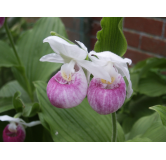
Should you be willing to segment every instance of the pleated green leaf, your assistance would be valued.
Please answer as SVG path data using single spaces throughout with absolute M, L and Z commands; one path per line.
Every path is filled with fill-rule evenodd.
M 152 74 L 154 75 L 150 75 L 145 78 L 140 79 L 137 90 L 141 93 L 147 95 L 151 97 L 155 97 L 160 96 L 166 94 L 166 89 L 165 80 L 164 80 L 159 76 L 156 74 Z
M 128 142 L 152 142 L 152 140 L 146 137 L 141 137 L 139 136 L 141 135 L 137 136 L 136 137 L 132 139 L 127 141 Z
M 12 109 L 14 109 L 12 102 L 12 97 L 7 97 L 9 98 L 0 98 L 0 113 L 2 113 Z
M 15 56 L 13 51 L 8 44 L 2 41 L 0 41 L 0 67 L 9 67 L 16 66 L 18 65 L 17 60 Z
M 55 107 L 51 105 L 48 99 L 46 92 L 46 83 L 39 81 L 34 83 L 36 88 L 38 100 L 41 108 L 41 112 L 39 117 L 44 127 L 48 129 L 50 132 L 54 141 L 67 142 L 74 142 L 72 141 L 81 142 L 91 142 L 95 141 L 100 142 L 105 141 L 103 142 L 111 141 L 112 131 L 112 126 L 111 115 L 100 115 L 93 110 L 90 106 L 86 98 L 85 98 L 81 104 L 76 107 L 68 109 L 60 109 Z M 124 134 L 122 129 L 118 123 L 118 136 L 117 140 L 120 141 L 124 141 Z
M 29 104 L 25 104 L 25 108 L 23 110 L 22 116 L 27 117 L 32 117 L 36 115 L 40 110 L 40 107 L 38 103 L 31 103 Z
M 30 102 L 29 96 L 28 95 L 25 91 L 20 85 L 17 81 L 14 80 L 14 81 L 9 82 L 4 85 L 0 90 L 0 97 L 6 98 L 9 97 L 13 97 L 16 92 L 18 91 L 22 93 L 22 97 L 20 98 L 22 98 L 24 102 Z
M 128 137 L 128 139 L 132 139 L 137 136 L 140 135 L 144 134 L 148 129 L 149 128 L 157 121 L 159 121 L 159 117 L 158 114 L 155 113 L 153 114 L 152 115 L 143 117 L 137 120 L 133 126 L 130 133 Z M 147 137 L 146 135 L 145 137 Z
M 120 56 L 123 56 L 125 53 L 127 49 L 127 42 L 123 33 L 122 28 L 123 18 L 119 17 L 105 17 L 101 20 L 100 24 L 101 23 L 102 30 L 97 32 L 97 39 L 98 39 L 95 45 L 94 49 L 96 52 L 109 51 L 110 51 Z
M 166 130 L 165 125 L 164 127 L 161 121 L 157 121 L 159 122 L 156 122 L 150 127 L 148 129 L 141 137 L 147 137 L 153 141 L 154 142 L 166 142 Z
M 25 107 L 25 106 L 20 97 L 21 95 L 21 93 L 20 92 L 16 92 L 14 95 L 13 100 L 13 105 L 16 111 L 18 112 L 22 112 L 24 107 Z
M 17 43 L 18 53 L 21 60 L 25 69 L 25 71 L 26 75 L 30 82 L 37 81 L 35 80 L 40 80 L 47 81 L 50 75 L 59 68 L 61 64 L 45 62 L 40 62 L 39 59 L 43 56 L 50 53 L 54 53 L 48 43 L 43 44 L 43 40 L 47 37 L 50 36 L 50 31 L 54 31 L 63 36 L 66 37 L 66 33 L 65 28 L 63 24 L 60 19 L 61 18 L 54 17 L 56 18 L 53 17 L 49 18 L 40 18 L 36 23 L 34 27 L 30 30 L 25 32 L 19 39 Z M 14 73 L 15 74 L 17 78 L 19 74 L 17 70 L 16 69 Z M 19 78 L 18 77 L 18 81 L 21 79 Z M 23 83 L 24 81 L 19 82 Z M 33 86 L 31 82 L 32 88 Z M 21 85 L 24 86 L 23 84 Z
M 163 125 L 166 126 L 166 107 L 165 106 L 157 105 L 149 108 L 153 110 L 154 110 L 159 114 Z
M 13 100 L 13 105 L 16 111 L 18 112 L 22 112 L 22 116 L 27 117 L 32 117 L 37 114 L 40 110 L 40 108 L 39 103 L 35 102 L 36 103 L 24 103 L 21 97 L 21 93 L 20 92 L 16 92 L 14 95 Z

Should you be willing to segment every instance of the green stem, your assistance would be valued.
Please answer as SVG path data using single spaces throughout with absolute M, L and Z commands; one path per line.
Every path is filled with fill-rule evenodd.
M 8 27 L 7 21 L 7 17 L 6 16 L 4 25 L 9 39 L 11 44 L 14 51 L 14 53 L 18 61 L 20 66 L 22 66 L 22 64 L 16 50 L 12 36 Z
M 116 112 L 115 112 L 113 113 L 112 114 L 112 132 L 113 130 L 112 137 L 112 142 L 116 142 L 117 136 L 117 127 L 116 116 Z
M 7 33 L 9 39 L 12 47 L 15 55 L 19 64 L 19 65 L 23 67 L 23 66 L 19 57 L 16 49 L 14 43 L 12 36 L 8 27 L 7 20 L 7 18 L 5 18 L 5 24 L 4 22 L 5 29 Z M 27 84 L 27 91 L 31 99 L 31 101 L 34 101 L 33 94 L 30 84 L 25 74 L 25 73 L 20 72 L 22 75 L 24 79 L 26 84 Z

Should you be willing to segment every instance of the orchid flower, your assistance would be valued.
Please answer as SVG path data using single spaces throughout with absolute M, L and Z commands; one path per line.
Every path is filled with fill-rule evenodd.
M 5 21 L 5 17 L 0 17 L 0 29 L 2 27 Z
M 90 72 L 95 76 L 104 76 L 106 80 L 110 80 L 110 78 L 107 72 L 103 72 L 100 68 L 99 66 L 92 62 L 88 61 L 85 60 L 88 54 L 87 49 L 84 44 L 78 41 L 75 41 L 80 45 L 72 44 L 68 43 L 67 41 L 57 36 L 50 36 L 43 40 L 43 42 L 48 42 L 55 53 L 49 54 L 44 56 L 39 60 L 42 61 L 52 62 L 59 63 L 65 63 L 61 66 L 61 70 L 50 79 L 47 86 L 47 94 L 50 101 L 53 106 L 60 108 L 69 108 L 74 107 L 80 104 L 85 97 L 86 97 L 88 85 L 86 78 L 86 77 L 82 68 L 83 67 Z
M 94 77 L 90 83 L 87 94 L 89 103 L 94 110 L 100 114 L 109 114 L 114 112 L 118 110 L 123 104 L 125 100 L 126 94 L 126 86 L 125 82 L 123 78 L 124 76 L 126 77 L 128 82 L 127 93 L 127 97 L 128 99 L 131 95 L 133 91 L 132 89 L 132 85 L 130 79 L 130 75 L 128 70 L 127 63 L 130 64 L 133 62 L 129 59 L 124 57 L 124 59 L 113 53 L 108 51 L 97 53 L 94 51 L 89 52 L 89 57 L 94 63 L 99 65 L 102 69 L 108 73 L 112 81 L 108 81 L 105 77 Z
M 42 123 L 39 121 L 35 121 L 28 123 L 27 123 L 23 120 L 19 118 L 14 118 L 7 115 L 3 115 L 5 116 L 0 116 L 0 120 L 2 121 L 6 121 L 10 122 L 5 128 L 3 131 L 3 141 L 6 142 L 22 142 L 24 141 L 26 136 L 25 127 L 31 127 Z

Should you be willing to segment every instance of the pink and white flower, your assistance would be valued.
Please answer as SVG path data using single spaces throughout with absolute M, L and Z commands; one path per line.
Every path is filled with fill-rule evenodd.
M 23 120 L 19 118 L 14 118 L 7 115 L 3 115 L 5 116 L 0 116 L 0 120 L 2 121 L 6 121 L 10 122 L 5 128 L 3 131 L 3 141 L 6 142 L 22 142 L 24 141 L 26 136 L 25 127 L 31 127 L 42 123 L 39 121 L 35 121 L 28 123 L 27 123 Z
M 69 43 L 65 40 L 57 36 L 50 36 L 46 38 L 43 42 L 48 42 L 55 53 L 49 54 L 44 56 L 39 60 L 42 61 L 52 62 L 59 63 L 65 63 L 61 66 L 61 70 L 49 80 L 47 87 L 47 95 L 52 105 L 59 108 L 69 108 L 74 107 L 80 104 L 86 96 L 87 94 L 88 83 L 87 82 L 86 77 L 82 68 L 83 67 L 93 74 L 94 76 L 97 75 L 105 76 L 107 80 L 111 80 L 109 76 L 106 72 L 102 72 L 98 65 L 94 64 L 93 62 L 87 61 L 84 59 L 86 58 L 88 54 L 87 49 L 84 44 L 78 41 L 75 41 L 81 46 L 79 47 L 78 45 Z
M 118 110 L 123 104 L 125 100 L 126 96 L 126 91 L 127 90 L 127 96 L 128 99 L 131 95 L 133 91 L 132 89 L 132 85 L 130 79 L 130 75 L 128 69 L 127 63 L 130 64 L 132 63 L 130 59 L 126 58 L 124 59 L 113 53 L 108 51 L 97 53 L 93 51 L 89 52 L 89 57 L 94 63 L 99 65 L 102 69 L 108 73 L 111 79 L 110 81 L 105 78 L 107 77 L 103 77 L 99 75 L 97 76 L 99 77 L 94 77 L 90 83 L 87 95 L 89 103 L 94 110 L 98 113 L 104 115 L 112 113 Z M 126 88 L 126 86 L 125 82 L 123 78 L 124 76 L 126 77 L 128 82 L 128 85 L 127 89 Z M 97 56 L 98 58 L 95 57 Z

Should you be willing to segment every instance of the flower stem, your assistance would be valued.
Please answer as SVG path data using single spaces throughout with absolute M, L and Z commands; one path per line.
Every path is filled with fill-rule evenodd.
M 23 67 L 23 66 L 19 57 L 16 49 L 14 43 L 12 36 L 8 27 L 7 21 L 7 17 L 5 17 L 5 23 L 4 24 L 6 32 L 10 41 L 12 47 L 15 55 L 19 64 L 19 65 Z M 31 99 L 32 102 L 33 100 L 33 93 L 29 82 L 24 72 L 23 74 L 21 71 L 21 73 L 27 85 L 27 91 Z
M 116 142 L 117 136 L 117 127 L 116 116 L 116 112 L 115 112 L 113 113 L 112 114 L 112 132 L 113 130 L 112 137 L 112 142 Z
M 7 22 L 7 17 L 5 17 L 5 21 L 4 25 L 9 39 L 11 44 L 14 51 L 14 53 L 17 59 L 20 66 L 22 66 L 20 59 L 18 55 L 14 44 L 13 39 L 8 27 Z

